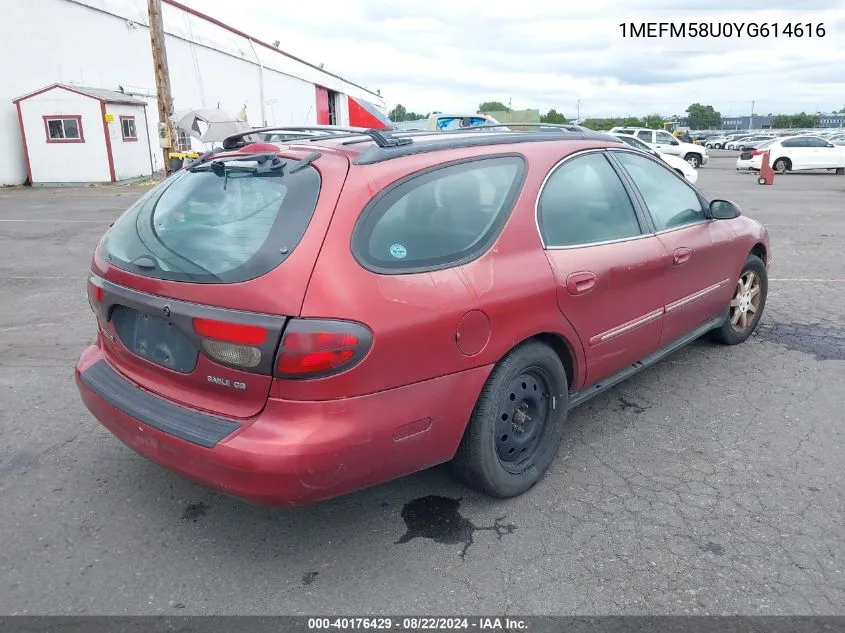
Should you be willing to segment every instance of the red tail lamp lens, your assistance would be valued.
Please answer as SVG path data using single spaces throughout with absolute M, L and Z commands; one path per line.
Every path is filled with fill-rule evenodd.
M 355 357 L 359 346 L 362 341 L 354 334 L 347 332 L 320 332 L 295 331 L 286 333 L 283 338 L 277 368 L 279 373 L 290 375 L 303 375 L 319 373 L 340 368 Z
M 203 318 L 192 319 L 194 331 L 200 336 L 210 339 L 245 345 L 261 345 L 267 339 L 267 331 L 259 326 L 233 323 Z

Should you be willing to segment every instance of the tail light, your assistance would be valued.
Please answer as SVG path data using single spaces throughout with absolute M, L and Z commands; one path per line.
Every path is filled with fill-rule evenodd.
M 751 153 L 752 157 L 765 154 L 765 151 L 760 150 L 756 150 Z
M 87 287 L 88 293 L 89 304 L 93 311 L 99 314 L 99 308 L 102 303 L 104 296 L 103 284 L 101 280 L 93 275 L 89 275 Z
M 312 378 L 323 377 L 346 371 L 359 362 L 370 349 L 372 342 L 372 335 L 369 329 L 360 324 L 346 321 L 326 320 L 295 319 L 288 324 L 282 339 L 276 363 L 277 378 Z
M 261 351 L 258 346 L 264 343 L 268 335 L 267 330 L 259 326 L 233 323 L 204 318 L 194 318 L 192 322 L 194 330 L 201 339 L 202 348 L 211 358 L 227 364 L 249 368 L 257 367 L 261 362 Z

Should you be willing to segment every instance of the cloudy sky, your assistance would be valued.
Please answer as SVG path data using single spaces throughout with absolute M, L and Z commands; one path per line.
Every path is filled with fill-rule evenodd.
M 320 2 L 249 0 L 181 0 L 187 4 L 265 41 L 281 40 L 280 48 L 371 89 L 379 88 L 389 108 L 398 103 L 413 111 L 474 111 L 481 101 L 498 100 L 518 108 L 557 109 L 569 117 L 582 116 L 642 115 L 647 113 L 678 114 L 694 101 L 711 104 L 725 115 L 747 114 L 754 100 L 756 113 L 828 111 L 845 107 L 845 0 L 711 0 L 704 2 L 681 0 L 574 1 L 540 0 L 465 2 L 458 0 L 387 1 L 383 0 L 324 0 Z M 701 38 L 624 38 L 620 23 L 665 22 L 677 25 L 692 22 L 744 24 L 742 37 Z M 772 36 L 748 38 L 747 24 L 802 24 L 803 37 Z

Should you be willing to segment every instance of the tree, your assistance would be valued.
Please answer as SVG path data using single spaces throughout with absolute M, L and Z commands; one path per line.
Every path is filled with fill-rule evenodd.
M 710 105 L 706 105 L 695 103 L 689 106 L 686 111 L 687 115 L 688 126 L 693 129 L 708 129 L 721 127 L 721 114 Z
M 778 115 L 773 118 L 772 122 L 772 126 L 776 128 L 807 128 L 816 127 L 819 123 L 819 117 L 816 115 L 809 115 L 803 112 L 802 113 L 790 115 Z
M 389 120 L 393 122 L 412 121 L 426 118 L 429 116 L 410 111 L 407 111 L 405 107 L 398 103 L 388 114 Z
M 845 114 L 845 107 L 843 107 L 843 108 L 837 111 L 837 113 L 841 113 Z
M 662 125 L 665 120 L 663 116 L 659 114 L 653 113 L 648 115 L 642 119 L 642 126 L 651 129 L 661 129 Z
M 509 112 L 511 108 L 509 108 L 502 103 L 497 101 L 487 101 L 489 102 L 484 102 L 479 105 L 478 110 L 479 113 L 494 112 Z
M 550 109 L 548 113 L 540 116 L 540 122 L 543 123 L 559 124 L 563 124 L 567 123 L 567 119 L 563 114 L 559 113 L 554 109 Z
M 406 120 L 407 112 L 404 106 L 397 104 L 388 114 L 389 119 L 394 122 L 401 122 Z

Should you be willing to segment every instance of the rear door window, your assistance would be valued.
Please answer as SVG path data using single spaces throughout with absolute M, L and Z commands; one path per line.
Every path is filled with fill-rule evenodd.
M 641 140 L 648 143 L 653 141 L 652 132 L 648 131 L 639 131 L 636 136 Z
M 362 214 L 353 233 L 352 250 L 357 261 L 368 270 L 384 273 L 405 273 L 444 268 L 464 263 L 478 257 L 492 244 L 506 221 L 518 195 L 524 179 L 525 160 L 518 156 L 504 156 L 450 164 L 411 176 L 390 187 L 374 198 Z
M 621 180 L 604 155 L 597 153 L 590 153 L 567 160 L 550 175 L 538 199 L 538 223 L 545 247 L 563 247 L 605 242 L 635 237 L 642 234 L 635 210 Z
M 283 262 L 293 251 L 305 233 L 315 209 L 321 185 L 319 173 L 311 166 L 289 173 L 289 163 L 272 155 L 235 157 L 206 162 L 175 174 L 150 191 L 125 212 L 106 235 L 101 247 L 101 255 L 115 266 L 143 276 L 198 283 L 231 283 L 245 281 L 265 274 Z

